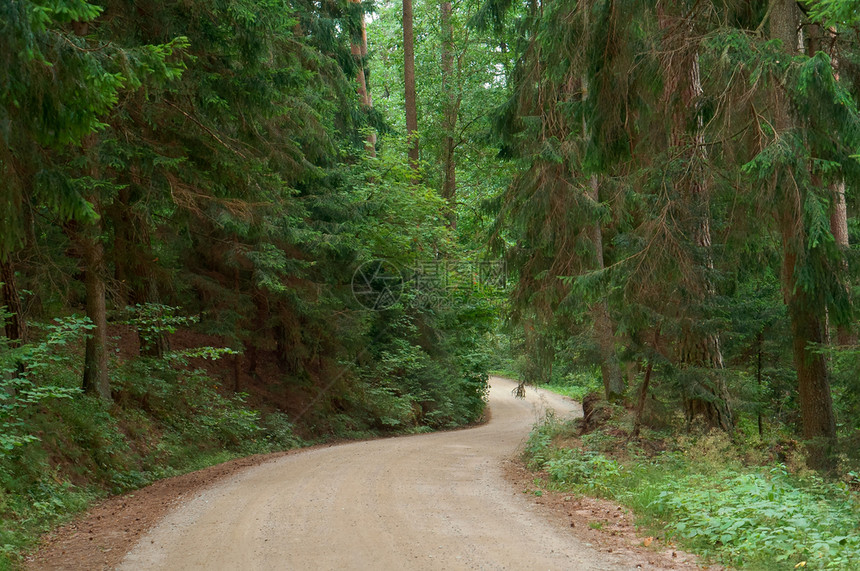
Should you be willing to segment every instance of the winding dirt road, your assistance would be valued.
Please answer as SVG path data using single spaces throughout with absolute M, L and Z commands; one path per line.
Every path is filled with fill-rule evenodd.
M 159 569 L 233 569 L 237 570 L 308 569 L 438 570 L 443 569 L 630 569 L 636 566 L 612 554 L 599 552 L 535 511 L 524 494 L 503 477 L 502 462 L 516 453 L 534 422 L 550 408 L 563 415 L 579 415 L 573 402 L 553 394 L 530 390 L 525 401 L 512 397 L 513 381 L 492 377 L 490 394 L 491 422 L 473 429 L 347 444 L 286 456 L 245 470 L 215 484 L 174 511 L 140 540 L 118 568 L 126 570 Z

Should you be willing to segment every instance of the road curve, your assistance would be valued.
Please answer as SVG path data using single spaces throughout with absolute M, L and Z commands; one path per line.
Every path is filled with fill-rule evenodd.
M 490 394 L 491 422 L 473 429 L 344 444 L 290 455 L 247 469 L 207 489 L 171 513 L 137 543 L 118 569 L 139 571 L 144 569 L 317 570 L 563 569 L 604 570 L 629 569 L 633 566 L 609 554 L 596 551 L 535 511 L 523 494 L 504 479 L 501 462 L 515 454 L 533 424 L 549 407 L 563 415 L 579 415 L 573 402 L 550 393 L 531 390 L 524 401 L 511 396 L 515 382 L 493 377 Z

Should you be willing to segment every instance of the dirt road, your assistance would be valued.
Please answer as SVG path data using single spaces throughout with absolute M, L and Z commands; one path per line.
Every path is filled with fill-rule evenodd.
M 503 477 L 502 462 L 516 453 L 536 419 L 549 407 L 564 415 L 580 414 L 573 402 L 549 393 L 530 391 L 525 401 L 512 397 L 513 381 L 491 378 L 491 422 L 473 429 L 347 444 L 279 458 L 241 472 L 209 488 L 166 517 L 126 555 L 120 570 L 162 569 L 352 569 L 397 570 L 432 569 L 630 569 L 636 566 L 595 550 L 537 513 L 523 493 Z

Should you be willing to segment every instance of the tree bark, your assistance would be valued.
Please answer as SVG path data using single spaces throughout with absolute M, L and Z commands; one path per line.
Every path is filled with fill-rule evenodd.
M 832 184 L 830 188 L 832 195 L 830 210 L 830 224 L 831 232 L 837 245 L 845 252 L 850 248 L 847 221 L 847 205 L 845 195 L 845 186 L 844 179 Z M 852 347 L 857 345 L 857 336 L 851 329 L 849 325 L 841 324 L 837 326 L 837 344 L 844 347 Z
M 455 229 L 457 224 L 456 203 L 456 193 L 455 132 L 459 108 L 459 99 L 456 93 L 454 70 L 454 46 L 452 16 L 452 3 L 448 1 L 441 1 L 441 56 L 443 89 L 445 96 L 445 103 L 443 129 L 445 133 L 443 143 L 443 182 L 441 196 L 446 200 L 447 206 L 446 218 L 451 229 Z
M 11 314 L 5 322 L 5 335 L 11 347 L 17 347 L 27 342 L 28 338 L 28 332 L 20 297 L 16 284 L 14 267 L 11 259 L 7 256 L 6 260 L 0 261 L 0 281 L 2 285 L 3 302 L 7 312 Z
M 84 369 L 82 387 L 85 393 L 98 396 L 105 400 L 111 400 L 108 371 L 106 303 L 104 273 L 105 269 L 104 256 L 104 247 L 100 240 L 101 230 L 101 222 L 96 222 L 92 227 L 84 229 L 78 237 L 77 243 L 80 249 L 84 265 L 86 296 L 86 313 L 94 326 L 86 340 Z
M 419 152 L 417 109 L 417 102 L 415 76 L 413 17 L 412 0 L 403 0 L 404 67 L 405 101 L 405 110 L 406 128 L 408 140 L 408 155 L 410 164 L 417 178 L 420 157 Z
M 845 181 L 840 179 L 828 185 L 831 193 L 830 210 L 830 230 L 838 247 L 846 252 L 850 245 L 849 241 L 847 221 L 847 205 L 845 197 Z M 824 39 L 823 29 L 819 24 L 809 23 L 806 27 L 807 31 L 807 40 L 806 44 L 807 54 L 811 57 L 821 50 L 821 44 Z M 837 344 L 841 346 L 852 346 L 857 344 L 857 339 L 851 330 L 850 326 L 843 324 L 838 324 L 836 330 Z M 838 59 L 831 53 L 831 61 L 834 75 L 838 81 Z M 835 30 L 828 30 L 829 35 L 835 34 Z M 847 269 L 847 263 L 843 265 L 843 269 Z M 846 292 L 850 296 L 850 291 Z
M 625 391 L 625 385 L 615 347 L 615 327 L 610 315 L 607 301 L 603 300 L 594 304 L 590 309 L 591 316 L 594 322 L 594 334 L 599 353 L 601 373 L 606 399 L 610 402 L 617 402 L 623 399 Z M 602 230 L 599 222 L 594 222 L 590 229 L 592 243 L 595 253 L 596 268 L 600 270 L 604 269 L 604 264 Z M 590 199 L 599 204 L 599 188 L 597 176 L 593 174 L 590 185 L 591 191 Z
M 121 307 L 137 304 L 157 304 L 161 302 L 151 240 L 150 221 L 133 206 L 141 201 L 140 193 L 135 191 L 141 183 L 139 167 L 132 165 L 128 170 L 130 177 L 121 187 L 111 206 L 105 209 L 105 214 L 112 220 L 113 232 L 113 244 L 111 260 L 114 268 L 114 276 L 117 286 L 117 304 Z M 167 334 L 159 331 L 147 331 L 143 337 L 138 329 L 140 355 L 161 358 L 169 351 L 170 346 Z
M 653 363 L 649 361 L 647 366 L 642 384 L 641 384 L 637 401 L 633 431 L 631 436 L 634 438 L 638 438 L 640 434 L 642 418 L 650 382 L 651 375 L 653 367 Z
M 782 235 L 783 263 L 782 273 L 783 291 L 787 305 L 793 339 L 794 364 L 797 370 L 798 387 L 803 436 L 806 443 L 810 466 L 819 470 L 832 470 L 835 465 L 832 455 L 836 434 L 831 392 L 825 356 L 810 349 L 810 344 L 822 344 L 825 338 L 823 325 L 819 316 L 824 314 L 824 307 L 817 307 L 812 296 L 796 283 L 796 266 L 801 249 L 805 247 L 805 234 L 801 206 L 803 202 L 802 190 L 790 180 L 791 173 L 781 173 L 777 183 L 782 185 L 783 197 L 779 205 L 778 221 Z M 796 46 L 799 15 L 795 0 L 771 0 L 770 35 L 772 39 L 780 39 L 786 52 L 793 52 Z M 791 131 L 793 122 L 787 97 L 778 86 L 774 89 L 774 125 L 777 138 Z
M 111 400 L 108 370 L 106 301 L 105 273 L 106 269 L 104 246 L 101 240 L 103 231 L 101 217 L 95 221 L 82 227 L 78 224 L 72 225 L 72 240 L 77 245 L 83 266 L 86 296 L 86 313 L 93 326 L 86 340 L 82 387 L 85 393 L 98 396 L 107 401 Z M 97 135 L 90 135 L 83 141 L 83 150 L 89 157 L 90 165 L 88 175 L 96 181 L 100 175 L 96 152 Z M 102 211 L 95 189 L 88 198 L 99 217 Z
M 764 337 L 763 332 L 759 332 L 757 336 L 757 358 L 756 377 L 759 394 L 759 400 L 761 400 L 763 388 L 762 379 L 763 368 L 762 367 L 763 347 Z M 763 428 L 762 407 L 759 403 L 757 414 L 757 424 L 759 437 L 763 439 Z
M 594 325 L 594 337 L 598 350 L 605 396 L 608 402 L 618 402 L 623 400 L 626 390 L 626 386 L 615 346 L 615 326 L 610 315 L 608 303 L 605 299 L 592 305 L 589 309 Z M 603 270 L 605 266 L 603 239 L 603 229 L 599 220 L 595 220 L 587 229 L 594 249 L 596 270 Z M 599 180 L 597 174 L 592 174 L 589 181 L 588 197 L 595 207 L 600 204 L 599 191 Z M 583 103 L 590 95 L 590 88 L 587 75 L 580 77 Z M 591 136 L 587 117 L 582 117 L 582 131 L 583 141 L 587 142 Z M 589 9 L 582 10 L 583 28 L 587 32 L 591 29 L 589 19 Z
M 689 166 L 685 175 L 676 181 L 682 209 L 682 232 L 691 237 L 698 254 L 704 257 L 703 263 L 695 254 L 689 264 L 691 269 L 682 273 L 681 285 L 700 306 L 716 294 L 711 278 L 713 268 L 709 207 L 709 186 L 705 170 L 702 166 L 706 159 L 703 119 L 695 109 L 702 94 L 698 53 L 694 46 L 689 46 L 688 30 L 692 32 L 692 14 L 679 15 L 668 13 L 658 5 L 658 19 L 664 35 L 665 61 L 665 80 L 663 97 L 671 127 L 669 149 L 677 149 L 688 158 Z M 677 342 L 676 358 L 680 366 L 704 369 L 693 385 L 684 387 L 684 406 L 689 428 L 695 415 L 703 415 L 710 426 L 717 427 L 729 432 L 733 429 L 734 423 L 728 400 L 728 390 L 720 371 L 724 366 L 718 334 L 702 331 L 695 323 L 699 316 L 680 307 L 681 334 Z M 692 129 L 689 120 L 693 116 Z
M 350 45 L 351 53 L 357 64 L 356 78 L 358 95 L 361 104 L 367 111 L 373 108 L 372 98 L 367 79 L 366 61 L 367 55 L 367 37 L 364 13 L 362 11 L 360 26 L 360 39 L 353 38 Z M 372 131 L 367 134 L 365 142 L 365 149 L 369 157 L 376 157 L 375 147 L 377 139 L 376 133 Z M 361 4 L 361 0 L 349 0 L 349 2 L 357 5 Z

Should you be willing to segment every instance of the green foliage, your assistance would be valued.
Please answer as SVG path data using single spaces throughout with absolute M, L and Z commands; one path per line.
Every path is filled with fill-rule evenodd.
M 668 521 L 667 532 L 688 540 L 706 555 L 712 549 L 725 561 L 734 566 L 765 569 L 780 565 L 806 563 L 806 569 L 849 569 L 855 564 L 860 548 L 860 535 L 855 528 L 860 509 L 856 494 L 810 476 L 806 481 L 790 477 L 782 467 L 775 467 L 768 473 L 738 473 L 729 469 L 712 475 L 693 474 L 663 485 L 651 507 L 652 511 Z
M 37 440 L 37 436 L 29 432 L 30 428 L 25 421 L 38 405 L 48 399 L 70 399 L 80 393 L 79 389 L 55 384 L 48 381 L 69 364 L 70 358 L 66 346 L 81 338 L 92 326 L 86 318 L 73 316 L 44 325 L 45 337 L 41 342 L 10 350 L 0 343 L 0 457 L 12 454 L 15 448 Z
M 846 39 L 857 34 L 856 3 L 829 0 L 796 4 L 703 2 L 686 5 L 561 1 L 542 8 L 489 0 L 472 21 L 483 29 L 493 28 L 512 53 L 506 76 L 508 100 L 496 107 L 495 135 L 513 174 L 511 185 L 489 205 L 497 218 L 490 238 L 514 270 L 508 330 L 513 363 L 507 364 L 524 382 L 563 385 L 565 376 L 600 367 L 609 382 L 616 361 L 625 373 L 628 397 L 650 364 L 650 391 L 672 425 L 672 410 L 683 410 L 691 421 L 696 403 L 707 403 L 703 417 L 731 432 L 734 424 L 799 428 L 798 370 L 808 361 L 803 348 L 856 327 L 857 235 L 851 234 L 848 247 L 837 243 L 834 213 L 838 189 L 845 189 L 849 228 L 856 224 L 856 189 L 860 180 L 855 148 L 860 144 L 857 46 Z M 844 428 L 853 417 L 842 398 L 855 390 L 840 361 L 818 362 L 816 386 L 827 386 L 825 368 L 839 366 L 833 390 L 844 449 L 851 450 L 855 435 Z M 801 22 L 803 43 L 773 36 L 780 16 Z M 829 419 L 806 419 L 803 425 L 829 425 Z M 828 403 L 827 389 L 814 398 Z M 565 394 L 585 396 L 578 388 Z
M 138 358 L 116 364 L 113 373 L 114 405 L 83 395 L 78 387 L 81 337 L 92 327 L 86 319 L 73 316 L 38 327 L 40 340 L 12 350 L 3 345 L 0 411 L 0 520 L 0 566 L 6 566 L 42 533 L 107 493 L 120 493 L 144 486 L 158 479 L 243 455 L 284 449 L 304 445 L 289 417 L 282 413 L 263 414 L 247 405 L 247 395 L 225 393 L 219 382 L 204 371 L 190 367 L 191 359 L 216 359 L 234 351 L 205 347 L 170 352 L 163 358 Z M 156 307 L 139 313 L 138 326 L 154 333 L 185 323 L 177 308 Z
M 576 485 L 582 489 L 600 495 L 606 495 L 615 487 L 614 480 L 621 474 L 619 465 L 615 460 L 606 458 L 598 453 L 569 449 L 560 452 L 552 458 L 546 461 L 543 467 L 549 475 L 551 481 L 561 486 L 570 485 Z
M 810 18 L 825 25 L 856 26 L 860 23 L 860 12 L 855 3 L 849 0 L 813 0 L 809 2 L 809 12 Z
M 354 404 L 364 411 L 365 422 L 371 427 L 401 430 L 423 427 L 451 428 L 479 420 L 483 414 L 487 393 L 489 356 L 485 346 L 485 336 L 494 322 L 492 299 L 475 293 L 447 299 L 449 303 L 435 308 L 398 306 L 374 315 L 378 334 L 369 348 L 372 358 L 358 373 L 359 382 L 350 393 Z M 433 331 L 433 336 L 423 335 L 421 331 Z
M 301 445 L 300 431 L 314 439 L 447 428 L 480 420 L 485 406 L 488 356 L 484 343 L 499 310 L 498 293 L 479 288 L 447 293 L 440 308 L 407 291 L 401 305 L 373 314 L 357 306 L 347 286 L 358 264 L 385 257 L 405 269 L 444 258 L 480 258 L 482 215 L 465 215 L 463 252 L 449 227 L 435 188 L 439 173 L 434 160 L 424 161 L 425 184 L 414 184 L 393 108 L 369 110 L 360 105 L 353 84 L 358 62 L 349 49 L 358 32 L 357 17 L 373 9 L 368 4 L 227 0 L 168 1 L 151 10 L 129 1 L 6 2 L 0 9 L 0 139 L 0 174 L 6 182 L 0 192 L 0 260 L 9 263 L 27 297 L 24 319 L 51 318 L 87 304 L 94 276 L 104 281 L 112 337 L 111 406 L 78 394 L 83 348 L 72 336 L 90 326 L 69 320 L 62 347 L 49 332 L 21 348 L 2 347 L 0 467 L 4 529 L 16 529 L 0 542 L 17 547 L 90 497 L 133 489 L 161 477 L 233 456 Z M 494 148 L 483 139 L 489 128 L 487 97 L 499 99 L 503 85 L 496 63 L 508 57 L 486 49 L 490 38 L 473 41 L 463 26 L 473 7 L 457 6 L 457 41 L 466 50 L 459 77 L 464 85 L 459 147 L 463 201 L 473 206 L 505 185 L 505 176 L 491 177 Z M 309 390 L 318 395 L 302 424 L 276 409 Z M 365 134 L 372 128 L 381 134 L 377 157 L 364 156 Z M 96 269 L 81 262 L 88 246 L 105 252 Z M 420 82 L 434 108 L 442 106 L 442 93 Z M 424 148 L 435 154 L 441 144 L 431 125 Z M 389 71 L 380 69 L 373 87 L 391 83 Z M 229 355 L 232 367 L 211 366 L 209 362 Z M 429 5 L 423 5 L 423 29 L 430 27 Z M 184 342 L 203 335 L 217 336 L 217 341 Z M 136 330 L 141 354 L 127 332 Z M 436 48 L 424 42 L 424 55 Z
M 116 386 L 121 398 L 136 402 L 143 408 L 148 408 L 153 419 L 172 431 L 171 438 L 174 444 L 183 447 L 204 448 L 208 446 L 237 451 L 255 450 L 263 429 L 259 425 L 260 413 L 250 409 L 244 404 L 246 396 L 241 393 L 227 397 L 219 389 L 219 385 L 202 370 L 188 370 L 186 361 L 179 363 L 173 359 L 167 358 L 163 360 L 141 359 L 128 363 L 124 372 L 118 378 Z M 176 367 L 178 363 L 187 367 Z
M 141 351 L 145 352 L 155 346 L 159 339 L 165 335 L 175 333 L 178 327 L 190 325 L 200 320 L 197 316 L 184 316 L 177 313 L 179 308 L 157 303 L 145 303 L 125 308 L 129 318 L 119 323 L 130 325 L 136 328 L 141 345 Z
M 790 474 L 782 464 L 759 468 L 745 467 L 735 460 L 734 445 L 725 438 L 711 437 L 690 440 L 678 450 L 666 452 L 649 458 L 629 444 L 626 460 L 619 460 L 595 449 L 598 439 L 582 439 L 582 447 L 568 448 L 555 445 L 557 437 L 575 434 L 576 427 L 549 416 L 544 422 L 535 427 L 524 449 L 524 456 L 531 469 L 545 471 L 550 488 L 607 497 L 633 508 L 641 520 L 667 537 L 709 558 L 734 567 L 749 569 L 770 569 L 801 566 L 812 569 L 852 569 L 860 549 L 860 536 L 856 524 L 860 511 L 860 497 L 847 484 L 828 482 L 810 473 Z
M 554 380 L 550 383 L 541 387 L 554 392 L 572 398 L 573 400 L 580 401 L 587 395 L 591 393 L 600 393 L 603 389 L 602 382 L 599 371 L 593 369 L 589 371 L 571 372 L 567 374 L 562 378 L 558 380 Z
M 107 127 L 104 118 L 119 102 L 121 93 L 141 87 L 145 83 L 165 83 L 177 79 L 185 67 L 179 56 L 189 45 L 183 37 L 166 38 L 162 44 L 148 44 L 129 47 L 114 41 L 96 45 L 87 30 L 104 11 L 104 7 L 81 0 L 36 2 L 26 1 L 4 3 L 0 8 L 0 59 L 5 71 L 0 81 L 0 135 L 4 149 L 0 156 L 0 170 L 7 182 L 0 193 L 0 203 L 10 213 L 3 216 L 0 228 L 0 259 L 6 260 L 9 254 L 22 246 L 24 237 L 23 210 L 44 203 L 64 221 L 71 219 L 89 223 L 98 217 L 90 202 L 91 192 L 77 192 L 70 180 L 76 177 L 66 169 L 68 160 L 63 154 L 86 137 Z M 57 154 L 39 152 L 39 146 L 51 146 Z M 45 178 L 54 179 L 54 184 L 45 184 Z

